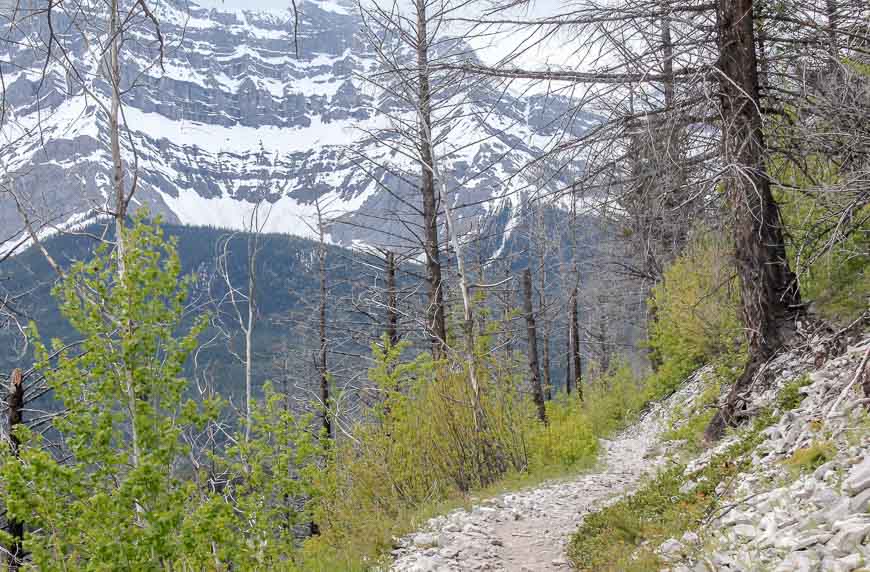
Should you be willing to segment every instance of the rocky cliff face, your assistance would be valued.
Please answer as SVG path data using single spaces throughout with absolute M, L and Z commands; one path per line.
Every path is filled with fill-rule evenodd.
M 292 15 L 288 12 L 221 11 L 173 2 L 160 4 L 156 11 L 165 45 L 164 66 L 155 65 L 158 46 L 144 24 L 128 33 L 123 54 L 125 118 L 130 131 L 123 144 L 129 185 L 135 159 L 138 163 L 136 201 L 176 223 L 242 228 L 257 201 L 268 214 L 267 230 L 310 236 L 315 199 L 346 224 L 331 225 L 330 236 L 335 243 L 377 242 L 391 235 L 410 240 L 406 227 L 384 219 L 412 215 L 417 204 L 415 163 L 382 143 L 382 130 L 390 126 L 385 114 L 397 105 L 365 79 L 378 71 L 379 64 L 360 31 L 361 21 L 350 3 L 306 1 L 298 29 L 299 55 L 295 53 Z M 13 24 L 4 28 L 1 58 L 15 65 L 4 69 L 6 107 L 0 158 L 6 183 L 27 199 L 34 216 L 62 227 L 93 216 L 105 205 L 111 189 L 107 118 L 94 99 L 108 100 L 108 87 L 81 37 L 70 31 L 71 17 L 58 8 L 52 22 L 81 77 L 56 61 L 58 44 L 42 78 L 48 35 L 45 13 L 14 12 L 8 6 L 0 11 Z M 438 151 L 453 201 L 466 225 L 487 226 L 505 234 L 521 193 L 558 192 L 582 165 L 569 161 L 556 170 L 536 170 L 534 177 L 515 174 L 562 134 L 577 136 L 597 120 L 594 115 L 568 115 L 569 101 L 559 96 L 517 96 L 497 84 L 472 81 L 444 96 L 460 98 L 445 108 Z M 20 219 L 8 196 L 0 199 L 0 227 L 15 228 Z M 458 57 L 471 58 L 464 43 L 451 44 Z

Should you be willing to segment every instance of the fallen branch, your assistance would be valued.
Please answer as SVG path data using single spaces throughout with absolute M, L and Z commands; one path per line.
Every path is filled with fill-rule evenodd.
M 862 376 L 864 370 L 870 357 L 870 345 L 868 345 L 861 362 L 853 378 L 844 390 L 843 390 L 827 413 L 826 420 L 834 416 L 834 413 L 842 401 L 846 397 L 853 387 Z

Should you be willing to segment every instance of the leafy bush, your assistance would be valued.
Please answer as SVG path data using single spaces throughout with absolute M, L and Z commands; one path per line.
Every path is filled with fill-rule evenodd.
M 124 272 L 119 271 L 118 257 L 103 244 L 93 262 L 75 264 L 55 291 L 64 314 L 84 340 L 74 352 L 55 339 L 51 350 L 34 334 L 38 366 L 67 412 L 53 424 L 65 444 L 67 460 L 58 461 L 40 437 L 19 425 L 20 459 L 5 451 L 0 461 L 0 486 L 9 514 L 25 522 L 31 530 L 24 542 L 36 568 L 50 570 L 62 563 L 77 569 L 92 567 L 155 569 L 163 562 L 177 560 L 186 546 L 176 532 L 182 527 L 192 486 L 170 470 L 185 457 L 180 433 L 199 421 L 199 407 L 181 398 L 187 381 L 180 375 L 184 361 L 195 346 L 203 321 L 178 336 L 188 283 L 178 283 L 179 261 L 173 243 L 165 243 L 161 231 L 139 220 L 124 233 L 130 247 L 124 255 Z
M 584 387 L 583 411 L 596 435 L 607 436 L 620 429 L 636 418 L 648 400 L 643 389 L 643 380 L 637 378 L 627 363 L 623 361 L 617 361 L 606 374 L 593 380 Z
M 532 428 L 529 438 L 530 469 L 533 473 L 554 466 L 575 467 L 579 464 L 587 464 L 593 460 L 597 451 L 597 437 L 593 433 L 592 426 L 585 412 L 585 407 L 576 397 L 561 394 L 554 400 L 546 403 L 548 424 L 538 424 Z
M 795 379 L 783 386 L 777 394 L 776 405 L 780 411 L 788 411 L 796 408 L 802 402 L 803 397 L 799 390 L 811 382 L 806 374 Z
M 38 368 L 63 405 L 65 413 L 53 422 L 59 445 L 51 445 L 21 424 L 15 431 L 21 443 L 17 455 L 7 446 L 0 447 L 0 493 L 8 515 L 29 527 L 23 543 L 33 569 L 202 570 L 257 569 L 296 570 L 297 527 L 311 521 L 311 509 L 321 492 L 325 451 L 310 430 L 310 419 L 292 417 L 285 398 L 267 389 L 265 402 L 255 404 L 251 438 L 234 435 L 225 449 L 204 434 L 213 429 L 223 404 L 214 398 L 197 403 L 183 396 L 189 382 L 182 375 L 184 362 L 196 346 L 205 318 L 186 330 L 183 319 L 189 281 L 179 280 L 180 264 L 174 240 L 167 241 L 157 224 L 148 224 L 141 214 L 123 234 L 127 243 L 121 272 L 118 253 L 101 246 L 93 260 L 74 265 L 55 291 L 65 316 L 80 334 L 81 344 L 69 347 L 54 339 L 51 350 L 34 334 Z M 13 539 L 0 533 L 0 542 L 8 545 Z M 203 438 L 210 446 L 193 448 Z
M 784 224 L 788 228 L 791 239 L 787 246 L 787 252 L 793 268 L 799 276 L 802 297 L 808 301 L 812 300 L 817 311 L 824 317 L 835 322 L 848 323 L 864 312 L 870 303 L 870 236 L 867 229 L 870 218 L 870 204 L 854 209 L 855 192 L 825 192 L 842 186 L 842 177 L 836 159 L 808 153 L 797 165 L 791 157 L 776 156 L 771 159 L 772 172 L 781 186 L 776 188 L 776 198 L 780 205 Z M 846 211 L 849 216 L 840 218 Z
M 848 323 L 865 311 L 870 303 L 870 233 L 858 231 L 841 241 L 802 268 L 801 279 L 802 294 L 805 299 L 814 301 L 816 309 L 822 316 L 839 323 Z M 785 209 L 787 220 L 810 216 L 802 213 L 801 199 L 793 199 L 790 208 Z M 870 219 L 870 206 L 866 206 L 856 214 L 855 219 L 864 219 L 865 225 Z M 801 224 L 795 222 L 791 225 L 797 229 L 807 224 L 818 225 L 821 221 L 804 220 Z M 801 240 L 812 240 L 809 230 L 803 230 Z M 824 236 L 818 239 L 822 242 L 832 240 L 831 236 Z M 836 193 L 823 193 L 832 195 L 836 199 Z
M 720 395 L 720 384 L 717 379 L 712 379 L 693 404 L 690 411 L 683 411 L 678 406 L 673 414 L 672 423 L 672 428 L 663 434 L 663 440 L 685 440 L 687 444 L 687 449 L 691 451 L 699 451 L 705 446 L 704 439 L 704 431 L 716 411 L 711 406 L 715 404 Z
M 402 361 L 403 344 L 393 347 L 386 339 L 372 348 L 375 364 L 368 376 L 378 388 L 382 399 L 370 418 L 353 429 L 354 439 L 339 444 L 332 473 L 332 491 L 324 497 L 318 518 L 323 527 L 323 537 L 309 541 L 305 551 L 320 559 L 324 553 L 336 558 L 375 560 L 392 546 L 393 538 L 409 530 L 440 507 L 458 503 L 472 490 L 480 490 L 509 475 L 556 466 L 572 466 L 594 458 L 597 442 L 576 401 L 565 398 L 549 405 L 550 423 L 546 427 L 535 418 L 535 410 L 515 373 L 505 373 L 489 356 L 484 345 L 479 350 L 478 375 L 482 388 L 483 426 L 475 426 L 467 369 L 454 369 L 423 354 L 413 361 Z
M 662 282 L 654 288 L 649 302 L 651 311 L 655 318 L 649 326 L 649 343 L 654 361 L 661 364 L 647 381 L 647 398 L 656 398 L 666 395 L 676 389 L 682 381 L 703 363 L 719 355 L 740 354 L 743 339 L 738 310 L 739 299 L 734 272 L 729 262 L 728 244 L 714 233 L 702 232 L 692 241 L 685 251 L 665 272 Z
M 833 458 L 836 454 L 836 450 L 834 446 L 831 442 L 824 441 L 822 442 L 815 442 L 806 447 L 798 449 L 790 458 L 783 462 L 796 473 L 807 472 L 814 470 Z

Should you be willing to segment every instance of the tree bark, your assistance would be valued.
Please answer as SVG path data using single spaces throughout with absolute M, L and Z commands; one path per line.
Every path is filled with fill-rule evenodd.
M 528 345 L 528 359 L 531 377 L 531 383 L 533 398 L 536 407 L 539 420 L 545 423 L 547 422 L 544 395 L 541 380 L 541 375 L 538 360 L 537 335 L 532 299 L 533 294 L 532 287 L 532 279 L 530 271 L 527 267 L 523 273 L 524 301 L 524 310 L 527 329 Z
M 258 213 L 259 205 L 257 205 L 251 215 L 250 231 L 254 236 L 248 235 L 247 246 L 248 279 L 247 292 L 247 323 L 244 327 L 245 341 L 245 392 L 246 398 L 245 441 L 249 441 L 252 425 L 252 403 L 253 399 L 252 390 L 253 383 L 252 374 L 253 346 L 253 330 L 256 319 L 256 261 L 258 250 L 258 234 L 260 229 Z
M 24 390 L 21 369 L 15 368 L 12 373 L 6 399 L 9 431 L 10 447 L 14 457 L 18 458 L 20 442 L 15 435 L 15 428 L 23 422 Z M 7 524 L 8 534 L 13 538 L 13 544 L 9 547 L 8 568 L 9 572 L 14 572 L 19 569 L 24 553 L 23 544 L 24 522 L 9 518 Z
M 828 48 L 829 56 L 831 60 L 829 64 L 830 69 L 836 69 L 839 62 L 839 51 L 837 43 L 837 29 L 839 22 L 839 9 L 837 0 L 826 0 L 825 4 L 826 10 L 826 15 L 828 22 Z
M 331 440 L 334 436 L 330 415 L 330 392 L 327 359 L 326 311 L 327 305 L 326 250 L 324 227 L 320 206 L 318 201 L 317 208 L 319 241 L 318 254 L 320 281 L 319 322 L 319 341 L 318 364 L 320 383 L 320 396 L 322 408 L 322 427 L 327 440 Z
M 541 227 L 539 255 L 539 321 L 543 323 L 542 342 L 542 375 L 541 380 L 543 385 L 545 398 L 548 401 L 552 399 L 552 384 L 550 368 L 550 323 L 548 315 L 548 301 L 546 296 L 547 278 L 547 250 L 543 231 L 545 226 L 542 214 L 540 227 Z
M 388 251 L 385 256 L 386 270 L 387 308 L 386 333 L 391 346 L 397 345 L 399 341 L 398 328 L 398 320 L 396 280 L 396 266 L 395 253 Z
M 665 2 L 662 9 L 661 24 L 661 37 L 663 56 L 663 67 L 665 107 L 669 109 L 673 107 L 675 93 L 674 88 L 673 45 L 671 31 L 671 17 L 669 7 L 667 2 Z
M 745 369 L 733 386 L 724 404 L 715 415 L 705 433 L 707 440 L 715 440 L 721 437 L 726 426 L 736 423 L 738 410 L 742 405 L 743 395 L 751 384 L 755 374 L 784 342 L 787 336 L 787 325 L 796 315 L 801 301 L 798 285 L 788 263 L 779 208 L 772 194 L 765 166 L 765 146 L 759 102 L 758 72 L 756 59 L 752 0 L 719 0 L 717 12 L 720 58 L 720 103 L 723 122 L 723 162 L 728 168 L 724 181 L 727 200 L 734 213 L 734 240 L 736 264 L 741 285 L 742 313 L 749 344 L 749 357 Z
M 575 386 L 579 399 L 583 400 L 582 375 L 582 366 L 581 361 L 579 335 L 578 288 L 575 286 L 572 292 L 571 299 L 571 347 Z
M 546 400 L 552 400 L 552 382 L 550 370 L 551 365 L 550 356 L 550 339 L 548 331 L 548 327 L 545 326 L 543 335 L 542 336 L 542 380 Z
M 510 323 L 513 304 L 513 288 L 505 288 L 501 297 L 502 307 L 500 327 L 504 341 L 502 345 L 504 349 L 505 363 L 510 363 L 512 358 L 513 349 L 511 329 Z M 505 281 L 510 277 L 510 261 L 505 261 L 504 273 Z
M 419 108 L 418 119 L 420 135 L 419 140 L 421 160 L 421 187 L 424 235 L 424 246 L 429 290 L 428 297 L 427 319 L 434 358 L 439 359 L 445 355 L 445 347 L 447 336 L 443 296 L 442 271 L 440 260 L 438 233 L 438 205 L 434 178 L 433 153 L 431 138 L 431 98 L 429 78 L 428 41 L 426 5 L 424 0 L 417 0 L 415 4 L 417 15 L 416 40 Z
M 570 319 L 568 322 L 568 329 L 566 339 L 566 344 L 565 359 L 566 371 L 565 386 L 566 392 L 569 396 L 573 390 L 571 390 L 572 384 L 572 374 L 571 353 L 573 333 L 574 327 Z

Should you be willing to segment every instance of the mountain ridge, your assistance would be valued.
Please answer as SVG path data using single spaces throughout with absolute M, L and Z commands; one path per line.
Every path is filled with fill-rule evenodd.
M 129 129 L 122 145 L 129 172 L 137 159 L 139 185 L 133 202 L 174 223 L 244 229 L 257 202 L 268 203 L 271 214 L 264 230 L 312 237 L 317 200 L 332 222 L 327 239 L 336 244 L 397 242 L 410 249 L 416 240 L 399 222 L 382 223 L 387 213 L 411 217 L 419 194 L 414 183 L 418 166 L 382 140 L 394 102 L 363 79 L 380 65 L 359 30 L 361 20 L 347 6 L 334 2 L 306 2 L 298 32 L 301 50 L 296 56 L 292 20 L 274 11 L 226 11 L 161 3 L 157 13 L 167 47 L 161 66 L 154 65 L 156 47 L 139 38 L 123 66 L 123 84 L 137 86 L 125 95 L 124 116 Z M 39 48 L 45 25 L 36 22 L 16 27 L 19 43 L 6 43 L 9 61 L 20 62 L 18 71 L 6 77 L 7 120 L 1 131 L 5 142 L 1 167 L 22 195 L 32 219 L 62 227 L 93 218 L 111 196 L 107 118 L 57 62 L 50 62 L 42 82 Z M 565 97 L 536 94 L 517 96 L 490 83 L 475 83 L 475 92 L 447 110 L 450 135 L 437 147 L 453 204 L 460 207 L 459 229 L 482 229 L 507 212 L 516 218 L 520 194 L 557 194 L 583 165 L 572 160 L 542 176 L 540 167 L 533 176 L 518 175 L 564 132 L 578 135 L 598 120 L 593 114 L 567 115 L 571 104 Z M 0 224 L 17 227 L 21 219 L 11 199 L 0 197 Z M 107 99 L 108 86 L 96 73 L 85 78 L 92 93 Z M 74 60 L 86 68 L 83 53 L 72 51 Z M 71 49 L 82 48 L 70 39 Z

